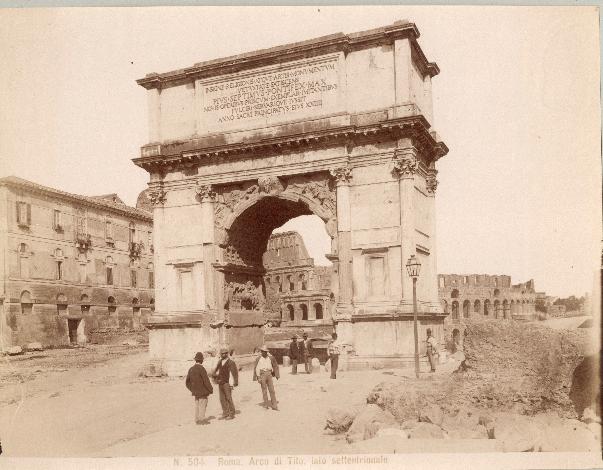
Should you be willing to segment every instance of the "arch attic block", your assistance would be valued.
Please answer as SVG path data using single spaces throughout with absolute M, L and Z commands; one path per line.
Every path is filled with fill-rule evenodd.
M 207 351 L 225 344 L 237 354 L 252 353 L 263 341 L 265 290 L 262 257 L 272 230 L 298 215 L 314 214 L 322 219 L 332 240 L 330 258 L 333 264 L 329 313 L 346 351 L 342 359 L 349 368 L 366 366 L 374 361 L 396 364 L 413 359 L 412 280 L 406 275 L 405 262 L 414 253 L 423 265 L 418 283 L 419 334 L 422 345 L 429 326 L 437 339 L 443 339 L 443 313 L 438 297 L 435 232 L 436 161 L 449 151 L 433 129 L 431 81 L 439 72 L 437 65 L 427 60 L 417 42 L 419 32 L 413 23 L 397 22 L 389 26 L 347 35 L 337 34 L 200 63 L 184 69 L 159 74 L 153 73 L 137 81 L 148 93 L 149 142 L 133 162 L 150 173 L 149 196 L 154 208 L 154 237 L 156 276 L 156 310 L 149 320 L 151 358 L 172 375 L 184 373 L 196 351 Z

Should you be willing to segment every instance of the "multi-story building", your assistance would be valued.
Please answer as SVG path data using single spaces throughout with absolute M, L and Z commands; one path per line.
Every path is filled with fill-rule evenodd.
M 315 266 L 313 258 L 309 257 L 302 238 L 298 233 L 294 231 L 274 234 L 269 239 L 266 251 L 263 256 L 263 264 L 266 270 L 264 281 L 266 292 L 266 318 L 284 326 L 294 325 L 307 326 L 328 324 L 332 323 L 331 314 L 331 285 L 332 269 L 327 266 Z
M 152 215 L 147 211 L 127 206 L 115 194 L 93 197 L 71 194 L 10 176 L 0 180 L 0 349 L 39 341 L 45 346 L 87 342 L 99 331 L 143 328 L 142 322 L 154 307 L 154 272 L 152 260 Z
M 481 316 L 505 319 L 533 319 L 536 315 L 535 305 L 536 293 L 533 280 L 523 283 L 512 285 L 510 276 L 477 274 L 464 275 L 452 274 L 438 274 L 438 280 L 439 294 L 444 312 L 449 314 L 452 321 L 459 321 L 476 316 Z

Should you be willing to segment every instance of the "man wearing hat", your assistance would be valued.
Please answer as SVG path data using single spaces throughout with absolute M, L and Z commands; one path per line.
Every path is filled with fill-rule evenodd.
M 298 342 L 298 335 L 292 335 L 292 341 L 289 348 L 289 355 L 291 360 L 292 368 L 292 373 L 293 375 L 297 374 L 297 365 L 301 360 L 302 362 L 305 348 L 304 347 L 303 342 Z
M 222 347 L 220 350 L 220 358 L 213 373 L 213 376 L 218 384 L 220 400 L 223 412 L 223 418 L 227 420 L 235 419 L 235 409 L 232 397 L 232 389 L 238 386 L 238 369 L 235 362 L 230 358 L 228 348 Z
M 311 374 L 312 370 L 312 365 L 311 363 L 313 354 L 312 345 L 311 341 L 308 338 L 308 334 L 304 332 L 302 336 L 303 338 L 303 350 L 302 352 L 305 369 L 306 374 Z
M 436 372 L 436 360 L 435 355 L 439 354 L 438 353 L 437 346 L 437 342 L 433 336 L 432 337 L 432 332 L 430 328 L 427 328 L 426 332 L 427 336 L 427 340 L 426 351 L 430 366 L 431 369 L 430 372 Z
M 195 420 L 196 424 L 209 424 L 209 422 L 205 420 L 205 414 L 209 395 L 213 393 L 213 388 L 211 384 L 206 371 L 203 365 L 204 356 L 201 352 L 197 352 L 194 359 L 196 363 L 189 370 L 185 382 L 186 386 L 195 398 Z
M 263 396 L 264 406 L 266 409 L 271 408 L 276 411 L 278 411 L 277 402 L 272 378 L 274 377 L 278 380 L 280 376 L 278 364 L 274 356 L 269 353 L 268 349 L 265 345 L 260 348 L 260 356 L 258 356 L 254 364 L 254 369 L 253 380 L 259 382 L 261 386 Z M 270 395 L 270 404 L 268 401 L 268 391 Z

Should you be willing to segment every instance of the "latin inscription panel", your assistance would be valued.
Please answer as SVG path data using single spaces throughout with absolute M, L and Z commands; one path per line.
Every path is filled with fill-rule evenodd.
M 199 111 L 200 129 L 202 133 L 223 130 L 236 130 L 257 127 L 263 127 L 283 122 L 324 115 L 339 111 L 340 97 L 342 90 L 340 68 L 341 54 L 334 54 L 305 60 L 206 79 L 198 80 L 196 84 L 199 98 Z

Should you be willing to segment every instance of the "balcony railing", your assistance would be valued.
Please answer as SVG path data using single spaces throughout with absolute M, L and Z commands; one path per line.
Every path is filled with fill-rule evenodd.
M 138 242 L 130 242 L 129 247 L 129 253 L 131 258 L 139 258 L 141 255 L 143 247 L 142 243 Z
M 79 233 L 79 231 L 76 235 L 76 245 L 78 249 L 84 251 L 89 249 L 92 244 L 91 237 L 91 235 L 86 233 Z

